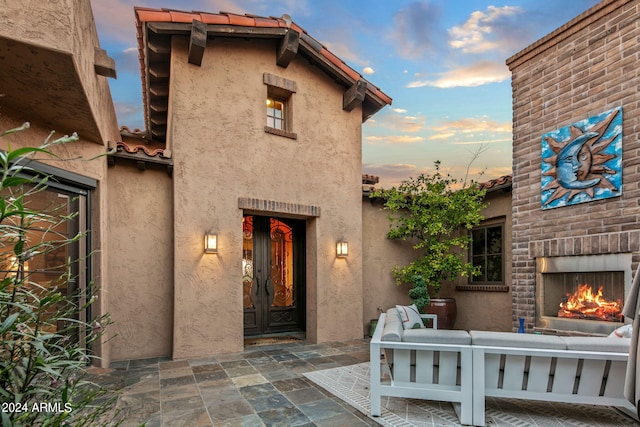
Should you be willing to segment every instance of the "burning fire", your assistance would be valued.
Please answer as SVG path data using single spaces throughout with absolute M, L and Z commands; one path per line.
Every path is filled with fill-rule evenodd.
M 601 285 L 596 294 L 594 294 L 591 286 L 587 284 L 579 285 L 576 292 L 572 294 L 567 294 L 567 301 L 559 303 L 558 317 L 610 321 L 621 321 L 623 317 L 621 312 L 622 308 L 618 302 L 609 300 L 604 297 L 602 293 L 603 289 Z

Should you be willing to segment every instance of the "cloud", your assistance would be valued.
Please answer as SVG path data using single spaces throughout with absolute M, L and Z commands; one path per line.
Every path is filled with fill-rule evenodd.
M 130 72 L 135 74 L 139 74 L 140 68 L 140 63 L 138 55 L 138 47 L 131 47 L 120 51 L 110 52 L 109 53 L 113 58 L 115 60 L 118 73 L 125 72 Z
M 506 27 L 513 29 L 513 20 L 512 18 L 523 13 L 522 9 L 518 7 L 506 6 L 501 7 L 489 6 L 485 12 L 477 11 L 473 12 L 465 23 L 460 26 L 455 26 L 448 30 L 451 37 L 450 44 L 453 48 L 460 49 L 465 53 L 480 53 L 492 50 L 501 50 L 509 46 L 508 38 L 499 37 L 505 32 L 499 29 Z
M 483 60 L 475 63 L 471 65 L 458 68 L 441 73 L 438 73 L 436 78 L 428 80 L 420 80 L 409 83 L 406 88 L 415 88 L 428 86 L 441 88 L 470 87 L 480 86 L 486 84 L 503 82 L 512 76 L 507 66 L 502 62 L 495 62 Z
M 496 143 L 511 142 L 513 138 L 507 138 L 489 139 L 479 138 L 481 139 L 476 139 L 465 141 L 457 142 L 453 142 L 452 145 L 467 145 L 488 144 Z
M 115 102 L 114 105 L 116 113 L 117 118 L 119 123 L 129 126 L 131 128 L 138 128 L 142 129 L 145 127 L 143 119 L 142 106 L 140 102 L 139 104 L 120 102 Z
M 377 127 L 382 127 L 389 130 L 401 133 L 414 133 L 418 132 L 424 128 L 426 119 L 424 116 L 418 115 L 419 116 L 403 115 L 408 110 L 404 109 L 397 109 L 385 114 L 378 114 L 376 124 Z
M 363 74 L 370 75 L 374 74 L 376 72 L 373 69 L 373 68 L 367 66 L 362 70 Z
M 413 2 L 406 7 L 398 11 L 394 17 L 394 32 L 391 36 L 395 43 L 398 54 L 402 57 L 410 59 L 417 59 L 422 58 L 427 54 L 436 52 L 442 44 L 442 40 L 446 37 L 446 32 L 440 28 L 441 16 L 441 10 L 436 6 L 428 2 Z
M 137 2 L 126 0 L 112 0 L 108 1 L 100 0 L 91 0 L 92 9 L 100 39 L 103 43 L 106 41 L 120 43 L 130 47 L 136 45 L 136 32 L 134 6 Z
M 446 133 L 440 133 L 433 135 L 429 137 L 429 140 L 443 140 L 451 138 L 455 136 L 457 134 L 454 132 L 450 132 Z
M 373 72 L 373 68 L 368 67 L 368 62 L 357 55 L 350 47 L 343 43 L 339 43 L 327 41 L 320 42 L 331 52 L 346 63 L 350 65 L 353 64 L 360 66 L 365 66 Z M 367 73 L 365 70 L 365 74 L 371 74 Z
M 464 118 L 456 120 L 444 122 L 439 125 L 431 127 L 430 130 L 434 132 L 428 139 L 431 141 L 448 140 L 450 144 L 457 145 L 485 144 L 490 143 L 511 141 L 512 126 L 511 122 L 506 122 L 502 123 L 490 120 L 485 117 L 480 118 Z M 504 137 L 498 134 L 506 134 Z
M 367 174 L 377 176 L 380 178 L 379 183 L 379 187 L 384 188 L 388 188 L 399 185 L 404 180 L 411 176 L 418 176 L 421 172 L 415 165 L 409 164 L 373 164 L 363 163 L 362 168 L 363 174 Z
M 436 126 L 431 129 L 438 131 L 445 131 L 452 130 L 456 132 L 468 133 L 477 132 L 497 132 L 512 133 L 512 126 L 511 122 L 500 123 L 495 121 L 489 120 L 485 117 L 481 118 L 464 118 L 444 123 L 439 126 Z
M 373 143 L 380 142 L 388 144 L 411 144 L 423 142 L 425 138 L 421 136 L 397 135 L 390 135 L 388 136 L 368 136 L 364 138 L 366 142 L 371 144 Z
M 200 0 L 196 2 L 206 5 L 195 9 L 199 10 L 203 10 L 215 13 L 221 11 L 237 13 L 248 13 L 265 16 L 280 16 L 283 14 L 287 14 L 291 16 L 294 22 L 297 22 L 298 17 L 309 16 L 312 14 L 311 7 L 308 0 L 283 0 L 276 2 L 265 0 Z

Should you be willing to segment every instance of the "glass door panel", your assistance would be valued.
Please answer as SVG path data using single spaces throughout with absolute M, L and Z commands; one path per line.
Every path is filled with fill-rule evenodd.
M 242 260 L 244 325 L 245 335 L 256 335 L 270 333 L 304 331 L 304 307 L 297 302 L 304 301 L 305 260 L 304 249 L 305 221 L 255 216 L 244 216 L 243 221 L 243 255 Z

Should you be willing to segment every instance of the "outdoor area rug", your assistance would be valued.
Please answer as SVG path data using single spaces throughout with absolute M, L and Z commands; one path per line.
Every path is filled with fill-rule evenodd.
M 379 423 L 385 426 L 456 426 L 460 425 L 451 403 L 389 397 L 382 397 L 382 413 L 380 417 L 370 417 L 369 412 L 369 362 L 360 364 L 305 373 L 305 377 Z M 486 418 L 487 426 L 550 427 L 563 427 L 567 426 L 586 427 L 640 426 L 639 423 L 610 407 L 525 400 L 488 398 L 486 405 Z

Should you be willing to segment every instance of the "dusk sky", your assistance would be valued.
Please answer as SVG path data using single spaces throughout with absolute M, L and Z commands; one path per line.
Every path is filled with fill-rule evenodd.
M 279 17 L 286 13 L 313 37 L 392 98 L 394 102 L 368 120 L 363 127 L 363 173 L 380 176 L 380 187 L 390 187 L 409 177 L 433 170 L 433 161 L 440 160 L 444 169 L 456 177 L 463 177 L 474 154 L 481 151 L 470 168 L 469 178 L 484 181 L 511 173 L 512 109 L 510 73 L 505 60 L 599 2 L 595 0 L 430 0 L 418 1 L 384 0 L 353 1 L 349 0 L 165 0 L 91 0 L 101 45 L 116 62 L 118 78 L 109 80 L 119 124 L 132 128 L 144 128 L 141 84 L 133 6 L 138 6 L 218 13 L 227 12 Z

